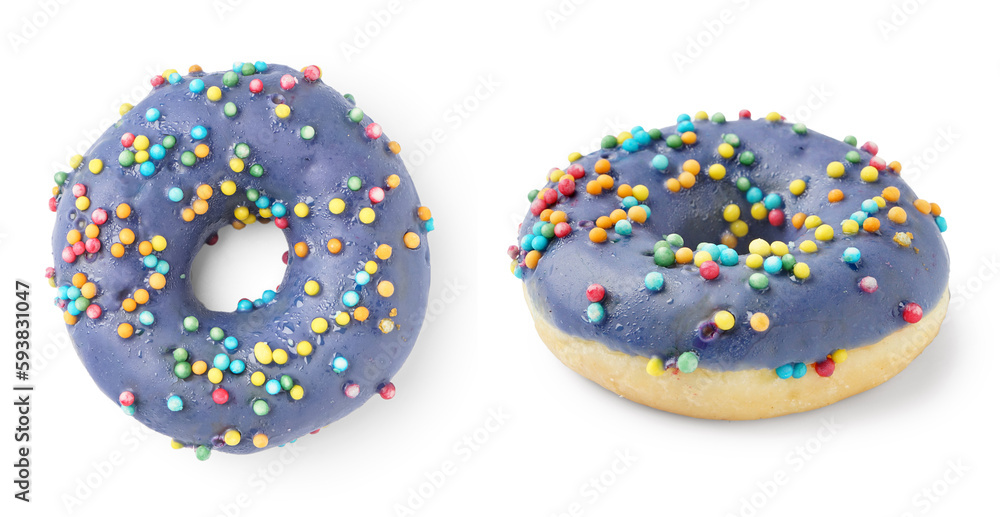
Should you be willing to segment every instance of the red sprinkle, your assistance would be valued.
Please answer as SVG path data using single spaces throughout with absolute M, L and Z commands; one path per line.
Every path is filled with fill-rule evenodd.
M 213 401 L 217 404 L 225 404 L 229 399 L 229 395 L 228 391 L 223 388 L 218 388 L 213 391 L 212 396 Z
M 61 257 L 65 262 L 69 263 L 73 263 L 76 259 L 77 255 L 74 251 L 72 246 L 66 246 L 61 253 Z
M 785 221 L 785 214 L 783 210 L 779 209 L 771 209 L 768 214 L 768 220 L 771 225 L 778 227 L 784 225 Z
M 547 205 L 545 201 L 541 196 L 532 201 L 530 205 L 530 209 L 531 213 L 535 216 L 539 216 L 543 210 L 547 209 Z
M 603 300 L 606 294 L 605 288 L 599 284 L 595 283 L 588 286 L 586 291 L 587 299 L 591 302 L 599 302 Z
M 368 193 L 369 200 L 374 204 L 376 204 L 384 200 L 385 196 L 385 191 L 380 187 L 376 187 L 371 188 Z
M 285 251 L 282 255 L 282 262 L 287 265 L 288 263 L 288 251 Z
M 129 391 L 123 391 L 119 396 L 119 402 L 124 406 L 130 406 L 134 403 L 135 399 L 134 394 Z
M 79 241 L 72 245 L 72 252 L 77 256 L 81 255 L 86 252 L 85 242 Z
M 566 172 L 573 176 L 576 179 L 580 179 L 584 177 L 585 173 L 585 169 L 579 164 L 574 164 L 569 166 Z
M 903 319 L 909 323 L 916 323 L 920 321 L 923 315 L 922 307 L 916 303 L 911 302 L 904 305 L 902 313 Z
M 545 191 L 543 198 L 546 203 L 550 205 L 556 203 L 558 199 L 558 193 L 554 190 L 550 189 Z
M 868 141 L 862 144 L 860 148 L 865 151 L 873 155 L 877 155 L 879 148 L 874 142 Z
M 558 189 L 560 193 L 566 196 L 572 195 L 575 191 L 575 181 L 570 177 L 565 177 L 560 179 L 558 183 Z
M 89 238 L 85 243 L 85 250 L 89 253 L 97 253 L 101 248 L 101 241 L 96 238 Z
M 153 77 L 150 81 L 150 82 L 153 87 L 157 87 L 161 85 L 165 82 L 165 79 L 160 75 L 158 75 Z
M 815 363 L 815 369 L 818 375 L 822 377 L 828 377 L 832 375 L 835 369 L 835 364 L 833 360 L 829 358 L 825 359 L 825 360 Z
M 869 165 L 875 167 L 877 170 L 882 171 L 886 169 L 886 163 L 884 159 L 880 157 L 874 156 L 870 159 Z
M 386 400 L 392 399 L 395 395 L 396 389 L 392 381 L 387 383 L 383 384 L 379 387 L 379 393 L 382 398 Z
M 704 279 L 708 280 L 712 280 L 718 277 L 719 273 L 719 268 L 718 264 L 714 261 L 710 260 L 706 260 L 701 264 L 699 268 L 699 272 Z
M 349 398 L 356 398 L 360 393 L 360 386 L 355 383 L 349 383 L 344 386 L 343 390 L 345 395 Z
M 87 189 L 85 185 L 77 183 L 73 185 L 72 190 L 73 195 L 78 198 L 87 194 Z
M 205 243 L 210 246 L 216 244 L 219 238 L 217 233 L 213 233 L 206 239 Z
M 749 110 L 744 109 L 739 111 L 739 118 L 742 119 L 749 119 L 751 118 L 751 114 Z
M 296 81 L 294 77 L 289 74 L 284 74 L 280 79 L 280 87 L 284 90 L 290 90 L 296 85 Z
M 289 223 L 287 217 L 280 217 L 274 219 L 275 226 L 280 229 L 284 229 L 288 227 Z
M 304 78 L 309 81 L 315 81 L 319 80 L 321 76 L 321 72 L 320 68 L 314 65 L 308 65 L 303 71 Z
M 260 94 L 263 90 L 263 82 L 259 79 L 254 79 L 250 81 L 249 87 L 249 91 L 254 94 Z
M 870 276 L 866 276 L 859 281 L 859 286 L 861 290 L 867 293 L 873 293 L 877 291 L 878 287 L 877 281 L 874 277 Z
M 99 208 L 93 211 L 91 215 L 91 219 L 93 223 L 98 225 L 102 225 L 108 221 L 108 215 L 105 209 Z
M 86 310 L 87 316 L 91 319 L 95 319 L 100 318 L 103 313 L 102 309 L 99 305 L 91 303 Z
M 559 222 L 561 223 L 557 223 L 554 229 L 554 232 L 557 237 L 562 238 L 570 234 L 572 230 L 572 228 L 568 223 L 564 222 Z
M 365 132 L 366 136 L 371 139 L 375 139 L 379 138 L 382 134 L 382 129 L 380 125 L 374 122 L 365 127 Z
M 135 139 L 135 135 L 127 132 L 127 133 L 123 134 L 121 138 L 121 142 L 122 146 L 126 148 L 131 147 Z
M 51 197 L 48 204 L 49 208 L 52 212 L 57 212 L 58 202 L 57 198 L 54 196 L 52 197 Z

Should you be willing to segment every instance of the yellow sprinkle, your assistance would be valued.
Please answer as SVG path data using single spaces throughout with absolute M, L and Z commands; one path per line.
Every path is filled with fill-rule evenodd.
M 87 210 L 90 205 L 90 199 L 86 196 L 82 196 L 76 199 L 75 204 L 76 208 L 80 210 Z
M 739 238 L 743 237 L 747 234 L 749 229 L 747 223 L 741 220 L 737 220 L 730 224 L 730 230 L 735 236 Z
M 621 145 L 625 141 L 629 139 L 633 138 L 633 136 L 630 132 L 624 131 L 618 134 L 617 138 L 618 144 Z
M 723 143 L 718 146 L 717 151 L 720 156 L 724 158 L 731 158 L 734 154 L 734 149 L 731 145 L 727 143 Z
M 726 168 L 721 164 L 714 164 L 709 167 L 708 172 L 709 177 L 714 180 L 720 180 L 724 178 L 726 174 Z M 727 143 L 723 145 L 728 145 Z
M 748 248 L 750 253 L 759 255 L 762 257 L 767 257 L 771 255 L 771 246 L 766 240 L 758 238 L 759 239 L 755 239 L 750 243 Z
M 237 186 L 235 182 L 231 180 L 227 180 L 220 185 L 220 189 L 224 195 L 229 196 L 234 194 L 237 190 Z
M 568 161 L 572 163 L 582 158 L 582 154 L 578 152 L 573 152 L 568 155 Z
M 693 262 L 696 267 L 700 267 L 703 262 L 713 259 L 711 255 L 708 251 L 702 250 L 694 254 Z
M 310 214 L 310 209 L 308 205 L 304 202 L 300 202 L 295 205 L 293 210 L 296 216 L 302 218 L 306 217 Z
M 753 218 L 757 220 L 762 220 L 766 218 L 768 214 L 768 211 L 762 202 L 757 202 L 752 205 L 750 213 Z
M 156 251 L 164 251 L 167 246 L 167 240 L 163 236 L 157 235 L 151 239 L 152 248 Z
M 340 326 L 344 326 L 348 324 L 350 320 L 350 315 L 346 312 L 338 312 L 335 316 L 334 320 L 336 324 Z
M 272 217 L 272 214 L 270 208 L 264 208 L 258 210 L 259 216 L 263 218 L 268 218 Z
M 789 251 L 787 244 L 781 241 L 773 241 L 770 246 L 771 253 L 776 256 L 782 256 L 788 253 Z
M 364 267 L 365 271 L 371 275 L 375 274 L 376 273 L 378 269 L 378 265 L 376 262 L 372 261 L 367 261 Z
M 343 212 L 346 208 L 346 204 L 343 199 L 338 198 L 334 198 L 329 202 L 328 207 L 330 212 L 334 214 L 339 214 Z
M 230 446 L 234 446 L 239 444 L 241 440 L 241 434 L 239 431 L 231 429 L 226 432 L 224 436 L 224 440 L 226 444 Z
M 254 354 L 257 361 L 261 364 L 267 365 L 271 363 L 273 358 L 272 350 L 266 342 L 257 342 L 254 347 Z
M 230 159 L 229 163 L 231 170 L 238 173 L 243 171 L 245 166 L 243 160 L 237 157 L 235 157 Z
M 839 178 L 843 176 L 845 169 L 843 163 L 839 162 L 830 162 L 827 167 L 826 171 L 829 177 L 835 178 Z
M 293 400 L 301 400 L 304 395 L 304 389 L 299 385 L 293 385 L 293 387 L 289 390 L 289 394 Z
M 808 265 L 804 262 L 797 262 L 793 267 L 793 273 L 796 278 L 801 279 L 807 279 L 810 275 L 810 269 Z
M 811 215 L 805 218 L 804 224 L 805 228 L 810 229 L 817 227 L 823 222 L 820 217 L 815 215 Z
M 842 231 L 844 235 L 856 235 L 859 230 L 859 226 L 857 222 L 851 219 L 847 219 L 842 222 Z
M 660 358 L 655 356 L 650 358 L 646 366 L 646 371 L 649 375 L 656 376 L 661 376 L 665 372 L 663 360 Z
M 359 219 L 362 223 L 367 224 L 372 223 L 375 219 L 375 213 L 373 209 L 369 207 L 366 207 L 361 209 L 359 213 Z
M 148 138 L 144 135 L 139 135 L 135 137 L 133 143 L 133 147 L 137 150 L 144 150 L 148 149 L 150 143 Z
M 861 179 L 866 182 L 871 183 L 877 181 L 879 175 L 878 171 L 875 167 L 871 166 L 866 166 L 861 170 L 860 175 Z
M 831 354 L 831 359 L 836 363 L 840 363 L 844 362 L 847 358 L 847 353 L 845 349 L 838 349 Z
M 223 373 L 220 369 L 212 367 L 207 373 L 207 377 L 210 382 L 214 384 L 218 384 L 222 382 L 223 378 Z
M 707 112 L 703 111 L 699 111 L 695 113 L 694 118 L 696 120 L 707 120 L 708 116 Z
M 760 268 L 763 264 L 764 259 L 761 255 L 754 253 L 750 253 L 747 257 L 745 262 L 747 267 L 754 269 Z
M 149 160 L 149 155 L 147 151 L 143 150 L 136 152 L 135 157 L 136 162 L 142 164 L 140 163 L 144 163 Z
M 806 188 L 806 184 L 804 180 L 798 179 L 791 181 L 789 189 L 792 194 L 796 196 L 803 194 Z
M 805 253 L 813 253 L 817 251 L 817 246 L 814 241 L 808 240 L 804 240 L 798 247 L 799 250 Z
M 773 122 L 780 121 L 781 119 L 781 115 L 776 112 L 769 112 L 765 117 L 767 121 Z
M 275 107 L 274 113 L 277 117 L 282 119 L 287 118 L 290 114 L 291 110 L 289 106 L 285 104 L 280 104 Z
M 310 280 L 305 283 L 304 287 L 304 291 L 307 295 L 314 296 L 320 293 L 320 284 L 314 280 Z
M 132 104 L 128 103 L 124 103 L 120 105 L 119 110 L 119 116 L 123 116 L 134 107 Z
M 239 206 L 234 211 L 234 216 L 236 219 L 241 221 L 245 219 L 250 215 L 249 208 L 244 206 Z
M 827 224 L 823 224 L 816 228 L 815 232 L 815 236 L 817 240 L 828 241 L 833 239 L 834 235 L 833 227 Z
M 639 202 L 643 202 L 648 198 L 649 192 L 648 188 L 643 185 L 637 185 L 632 188 L 632 194 Z
M 288 360 L 288 356 L 287 352 L 283 349 L 280 348 L 273 351 L 272 356 L 273 361 L 277 364 L 281 365 L 286 364 Z
M 328 322 L 325 318 L 317 317 L 312 320 L 311 325 L 311 330 L 317 334 L 321 334 L 327 331 L 328 327 Z
M 872 199 L 880 209 L 884 208 L 886 205 L 886 201 L 883 197 L 879 196 L 876 196 L 872 198 Z
M 313 350 L 313 346 L 311 342 L 307 341 L 300 341 L 296 346 L 296 353 L 301 356 L 307 356 L 311 354 Z
M 558 169 L 554 169 L 549 173 L 548 177 L 549 181 L 554 182 L 558 182 L 561 177 L 565 174 L 562 170 Z
M 266 376 L 260 371 L 256 371 L 251 375 L 250 379 L 252 384 L 256 386 L 262 386 L 266 381 Z
M 180 449 L 184 447 L 182 443 L 172 439 L 170 443 L 171 448 L 176 449 Z
M 102 160 L 98 159 L 93 159 L 89 162 L 88 167 L 89 171 L 95 174 L 99 174 L 103 169 L 103 164 Z
M 733 328 L 735 324 L 735 317 L 731 312 L 723 310 L 716 313 L 714 317 L 714 321 L 717 327 L 724 331 L 729 330 Z
M 723 217 L 725 221 L 730 222 L 734 222 L 738 220 L 741 214 L 741 211 L 738 205 L 734 204 L 730 204 L 724 208 Z
M 208 88 L 206 95 L 208 99 L 213 102 L 219 101 L 222 97 L 222 92 L 220 88 L 216 86 L 212 86 Z

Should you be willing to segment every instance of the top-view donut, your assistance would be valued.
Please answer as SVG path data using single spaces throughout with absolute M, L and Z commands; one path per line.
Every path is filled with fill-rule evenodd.
M 429 209 L 421 206 L 414 186 L 398 154 L 401 148 L 346 95 L 342 95 L 320 81 L 320 68 L 311 65 L 300 70 L 259 62 L 235 64 L 230 72 L 206 73 L 194 65 L 185 76 L 173 69 L 151 79 L 154 90 L 136 106 L 122 105 L 119 119 L 85 154 L 71 158 L 71 172 L 57 172 L 50 207 L 57 214 L 53 242 L 55 265 L 47 273 L 80 358 L 102 391 L 138 421 L 172 438 L 174 448 L 191 447 L 202 460 L 214 449 L 244 454 L 284 444 L 350 413 L 375 393 L 388 400 L 396 393 L 391 379 L 410 352 L 423 320 L 429 286 L 429 254 L 425 234 L 434 228 Z M 263 292 L 255 301 L 244 299 L 229 313 L 209 310 L 195 298 L 189 276 L 194 254 L 226 224 L 240 229 L 255 222 L 275 224 L 288 239 L 287 268 L 279 288 Z
M 899 162 L 885 162 L 872 141 L 859 146 L 853 135 L 839 141 L 787 121 L 775 112 L 754 121 L 746 110 L 734 121 L 720 114 L 681 115 L 674 127 L 646 130 L 641 127 L 602 140 L 600 150 L 589 155 L 570 154 L 568 167 L 547 172 L 545 188 L 529 192 L 530 210 L 519 229 L 518 242 L 508 250 L 514 275 L 521 279 L 538 332 L 557 357 L 582 375 L 627 398 L 667 411 L 704 418 L 727 419 L 765 418 L 820 407 L 880 384 L 903 369 L 934 338 L 947 309 L 949 258 L 941 234 L 948 228 L 938 205 L 918 197 L 901 179 Z

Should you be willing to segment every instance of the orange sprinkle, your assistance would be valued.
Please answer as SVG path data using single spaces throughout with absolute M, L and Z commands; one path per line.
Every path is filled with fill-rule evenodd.
M 865 231 L 873 233 L 879 230 L 880 226 L 880 222 L 877 218 L 873 217 L 869 217 L 864 220 L 863 224 L 863 228 Z
M 893 161 L 888 164 L 888 168 L 898 174 L 901 170 L 901 163 L 897 161 Z
M 589 233 L 589 237 L 592 242 L 599 243 L 604 242 L 607 238 L 607 233 L 605 229 L 598 227 L 596 227 L 591 229 Z
M 210 149 L 208 145 L 203 143 L 195 146 L 194 154 L 199 158 L 205 158 L 209 155 Z
M 138 248 L 139 251 L 142 256 L 147 256 L 152 253 L 153 249 L 152 248 L 152 244 L 148 241 L 143 241 L 139 243 Z
M 417 209 L 417 214 L 419 219 L 423 221 L 428 221 L 432 216 L 431 211 L 427 206 L 422 206 Z
M 734 249 L 736 248 L 738 243 L 737 238 L 733 233 L 727 231 L 722 234 L 720 238 L 720 243 Z
M 628 209 L 628 218 L 636 222 L 641 224 L 645 222 L 647 218 L 647 214 L 645 210 L 640 206 L 634 206 Z
M 931 207 L 929 202 L 925 200 L 921 199 L 916 199 L 913 204 L 918 211 L 923 214 L 929 214 L 931 211 Z
M 682 166 L 682 170 L 694 174 L 698 174 L 700 171 L 700 164 L 697 160 L 689 159 L 684 162 Z
M 353 316 L 357 321 L 365 321 L 369 316 L 369 310 L 365 307 L 357 307 L 354 309 Z
M 203 71 L 202 67 L 196 64 L 189 66 L 189 74 L 198 73 Z
M 930 205 L 931 214 L 935 216 L 939 216 L 940 215 L 942 211 L 940 206 L 936 203 L 931 202 Z
M 125 251 L 124 246 L 119 243 L 113 243 L 110 249 L 112 256 L 119 258 L 123 256 Z
M 609 216 L 601 216 L 595 221 L 596 227 L 603 229 L 607 229 L 612 227 L 614 223 Z
M 681 188 L 681 184 L 677 179 L 673 178 L 669 178 L 666 182 L 666 186 L 670 191 L 674 192 L 678 192 Z
M 126 203 L 122 203 L 117 206 L 116 211 L 116 216 L 121 219 L 127 218 L 131 213 L 131 207 Z
M 71 229 L 67 234 L 66 240 L 70 245 L 74 244 L 78 242 L 82 239 L 81 233 L 75 229 Z
M 163 288 L 165 285 L 165 277 L 160 273 L 155 273 L 150 276 L 149 281 L 149 285 L 153 288 L 158 290 Z
M 697 135 L 693 132 L 689 131 L 685 132 L 681 135 L 681 139 L 683 143 L 689 145 L 694 144 L 697 140 Z
M 602 192 L 602 188 L 599 182 L 595 180 L 592 180 L 587 183 L 586 188 L 586 192 L 592 195 L 597 195 Z
M 610 162 L 606 159 L 602 158 L 595 163 L 594 168 L 595 173 L 601 174 L 605 174 L 611 171 Z
M 97 290 L 96 284 L 92 282 L 87 282 L 80 287 L 82 296 L 88 299 L 92 299 L 96 296 Z
M 309 252 L 309 248 L 307 243 L 300 241 L 294 245 L 294 252 L 297 256 L 301 258 L 307 256 Z
M 843 200 L 844 196 L 843 192 L 839 189 L 831 189 L 828 194 L 828 201 L 832 203 L 836 203 Z
M 342 244 L 340 240 L 336 238 L 333 238 L 328 241 L 327 246 L 328 251 L 333 254 L 336 254 L 340 252 L 342 248 Z
M 129 245 L 133 243 L 135 239 L 135 234 L 131 229 L 127 228 L 123 228 L 119 233 L 119 239 L 123 245 Z
M 246 224 L 240 221 L 233 221 L 231 224 L 233 228 L 238 230 L 243 228 L 246 227 Z M 192 218 L 193 220 L 194 215 L 193 211 L 191 211 Z
M 192 208 L 194 213 L 200 215 L 205 214 L 208 210 L 209 206 L 208 202 L 204 199 L 196 199 L 192 204 Z
M 188 208 L 184 208 L 181 213 L 182 220 L 189 222 L 194 220 L 196 214 L 193 209 Z
M 401 151 L 401 147 L 399 143 L 395 141 L 389 141 L 388 146 L 389 150 L 394 154 L 399 154 Z
M 541 221 L 549 222 L 550 217 L 552 213 L 554 210 L 546 208 L 541 212 L 539 216 Z
M 887 215 L 890 220 L 898 224 L 902 224 L 906 222 L 907 218 L 907 215 L 905 211 L 902 207 L 897 206 L 890 209 Z
M 881 195 L 886 201 L 894 203 L 898 201 L 900 194 L 899 189 L 893 186 L 884 188 Z
M 143 305 L 149 301 L 149 294 L 147 290 L 140 288 L 134 292 L 133 297 L 136 303 Z
M 378 258 L 382 260 L 387 260 L 391 257 L 392 251 L 392 247 L 386 244 L 382 244 L 377 247 L 375 253 Z
M 389 281 L 384 280 L 379 282 L 377 286 L 377 293 L 383 297 L 387 297 L 391 296 L 394 292 L 394 285 Z
M 632 189 L 630 185 L 626 184 L 621 184 L 617 190 L 617 194 L 620 198 L 624 198 L 632 195 Z
M 532 250 L 526 254 L 524 261 L 525 265 L 530 269 L 535 269 L 539 260 L 541 256 L 541 252 L 537 250 Z
M 205 361 L 200 360 L 191 364 L 191 371 L 196 375 L 200 375 L 204 374 L 207 370 L 207 365 Z
M 601 175 L 596 180 L 602 189 L 609 190 L 614 187 L 614 179 L 609 175 Z
M 792 222 L 793 226 L 797 229 L 801 229 L 807 217 L 805 213 L 800 212 L 795 214 L 794 214 L 792 218 Z
M 623 220 L 627 217 L 626 212 L 622 209 L 615 209 L 610 215 L 610 219 L 612 223 L 616 223 L 619 221 Z
M 87 281 L 87 275 L 81 272 L 78 272 L 72 276 L 71 281 L 72 285 L 78 288 L 82 288 L 82 287 Z
M 75 325 L 77 322 L 77 317 L 71 314 L 67 311 L 63 313 L 64 321 L 66 324 L 71 325 Z
M 127 323 L 120 323 L 117 329 L 117 332 L 119 336 L 126 339 L 131 337 L 133 333 L 133 328 L 131 324 Z
M 206 200 L 210 198 L 213 194 L 213 186 L 206 184 L 202 184 L 197 187 L 196 193 L 199 198 Z
M 258 433 L 253 436 L 252 442 L 253 440 L 253 445 L 257 448 L 263 448 L 267 446 L 269 441 L 267 435 L 263 433 Z
M 554 211 L 549 218 L 549 222 L 554 223 L 552 224 L 557 224 L 561 222 L 566 222 L 568 218 L 567 214 L 563 211 Z
M 769 317 L 765 314 L 760 312 L 756 312 L 751 316 L 750 321 L 751 326 L 755 331 L 762 332 L 769 328 Z
M 122 303 L 122 309 L 127 312 L 132 312 L 137 308 L 137 304 L 134 299 L 130 298 L 126 298 Z
M 420 236 L 413 232 L 407 232 L 403 237 L 404 244 L 407 248 L 411 249 L 415 249 L 419 247 L 420 243 Z
M 675 261 L 680 264 L 692 263 L 693 259 L 693 253 L 691 249 L 687 247 L 682 247 L 675 252 Z
M 386 184 L 388 188 L 393 189 L 399 186 L 401 181 L 399 175 L 393 174 L 386 178 Z M 397 146 L 398 148 L 398 143 Z
M 691 172 L 684 171 L 678 175 L 677 179 L 682 187 L 687 188 L 691 188 L 695 183 L 695 177 Z
M 100 231 L 99 227 L 95 224 L 91 223 L 86 226 L 85 231 L 85 235 L 89 238 L 96 238 L 100 235 Z

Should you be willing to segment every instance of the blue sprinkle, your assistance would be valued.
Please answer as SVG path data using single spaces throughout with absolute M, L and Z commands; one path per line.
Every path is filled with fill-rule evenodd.
M 626 210 L 634 206 L 638 206 L 638 200 L 633 196 L 626 196 L 622 201 L 623 208 Z
M 253 308 L 253 302 L 247 299 L 243 299 L 238 302 L 237 307 L 237 312 L 250 312 Z
M 68 294 L 68 290 L 70 286 L 66 285 L 63 285 L 58 288 L 58 295 L 59 299 L 66 300 L 70 299 L 69 298 Z
M 861 210 L 869 214 L 873 214 L 877 213 L 879 209 L 877 203 L 871 199 L 867 199 L 862 202 L 861 206 Z
M 855 247 L 849 247 L 844 250 L 842 256 L 842 260 L 847 263 L 852 264 L 857 263 L 861 257 L 861 253 L 859 249 Z
M 270 207 L 272 201 L 266 196 L 260 196 L 255 203 L 255 206 L 260 209 L 264 209 Z
M 183 200 L 184 195 L 182 189 L 178 187 L 173 187 L 168 191 L 167 198 L 174 202 L 179 202 Z
M 515 267 L 514 272 L 514 277 L 518 279 L 522 279 L 523 275 L 522 268 L 518 267 Z
M 334 358 L 331 363 L 331 367 L 335 373 L 342 373 L 347 370 L 349 365 L 348 361 L 345 357 L 338 354 Z
M 593 302 L 588 306 L 587 310 L 587 314 L 588 320 L 592 323 L 600 323 L 605 317 L 605 312 L 603 306 L 598 302 Z
M 945 232 L 947 230 L 948 226 L 946 221 L 944 217 L 942 216 L 936 216 L 935 218 L 935 222 L 941 232 Z
M 271 395 L 276 395 L 281 392 L 281 387 L 279 381 L 274 379 L 270 379 L 265 384 L 265 390 Z
M 763 267 L 765 271 L 771 274 L 776 274 L 782 270 L 782 262 L 780 257 L 772 255 L 772 256 L 767 257 L 764 261 Z
M 532 241 L 535 235 L 530 234 L 522 237 L 520 244 L 521 249 L 528 251 L 532 251 Z
M 145 114 L 146 121 L 153 122 L 159 119 L 161 114 L 159 110 L 155 108 L 148 108 Z
M 790 363 L 777 367 L 775 372 L 779 378 L 783 379 L 787 379 L 791 377 L 793 373 L 793 365 Z
M 864 221 L 867 217 L 867 213 L 863 211 L 858 211 L 853 213 L 850 217 L 850 219 L 856 221 L 859 225 L 863 225 Z
M 363 270 L 358 272 L 355 276 L 355 281 L 357 284 L 362 286 L 368 284 L 370 281 L 370 274 Z
M 724 266 L 729 266 L 729 267 L 738 265 L 739 261 L 739 257 L 737 252 L 734 249 L 726 249 L 721 251 L 719 262 Z
M 208 131 L 204 126 L 198 125 L 192 128 L 190 132 L 191 137 L 195 140 L 199 140 L 203 139 L 207 137 Z
M 286 207 L 281 203 L 275 202 L 271 207 L 271 212 L 274 217 L 283 217 L 286 215 L 287 211 Z
M 139 170 L 143 176 L 148 177 L 154 175 L 156 171 L 154 163 L 150 161 L 148 161 L 141 164 Z
M 632 231 L 632 226 L 630 222 L 624 219 L 617 221 L 614 227 L 616 233 L 620 235 L 626 236 L 631 235 Z
M 532 238 L 531 245 L 531 250 L 543 251 L 547 246 L 549 242 L 547 238 L 541 235 L 537 235 Z
M 796 362 L 798 363 L 794 363 L 793 368 L 792 377 L 797 379 L 802 377 L 806 374 L 807 370 L 806 364 L 800 362 Z
M 67 295 L 69 300 L 75 300 L 81 296 L 81 291 L 78 287 L 74 286 L 69 286 L 67 290 Z
M 360 298 L 357 292 L 352 290 L 350 290 L 345 292 L 342 296 L 342 301 L 344 305 L 348 307 L 352 307 L 356 306 Z
M 205 84 L 203 80 L 199 78 L 195 78 L 189 85 L 189 90 L 193 93 L 199 93 L 203 91 L 205 87 Z
M 622 147 L 625 151 L 632 152 L 637 152 L 640 148 L 638 142 L 633 138 L 629 138 L 623 142 Z
M 651 138 L 648 133 L 640 128 L 638 131 L 632 130 L 633 137 L 638 144 L 642 146 L 648 145 L 651 141 Z
M 214 357 L 213 362 L 213 366 L 221 370 L 226 370 L 230 365 L 231 361 L 228 355 L 223 353 L 219 353 Z
M 67 312 L 74 316 L 80 315 L 82 311 L 77 308 L 75 304 L 68 304 L 66 308 Z
M 169 272 L 170 267 L 168 262 L 162 259 L 159 259 L 155 267 L 156 272 L 165 275 Z
M 262 73 L 266 71 L 267 71 L 268 67 L 266 63 L 262 61 L 256 61 L 254 64 L 255 68 L 258 73 Z M 241 63 L 241 67 L 242 69 L 242 65 Z
M 225 349 L 231 351 L 235 350 L 238 346 L 238 339 L 232 336 L 227 336 L 223 341 L 223 345 Z
M 229 370 L 234 374 L 239 374 L 245 371 L 246 366 L 244 360 L 237 359 L 230 362 L 229 366 Z
M 150 158 L 156 160 L 160 160 L 164 158 L 166 153 L 166 150 L 163 145 L 159 144 L 155 144 L 149 147 L 149 152 Z
M 764 199 L 764 205 L 766 209 L 771 210 L 779 208 L 782 206 L 782 199 L 780 195 L 775 193 L 772 193 L 767 195 Z
M 646 212 L 647 218 L 651 217 L 652 215 L 652 211 L 647 205 L 643 204 L 641 205 L 637 205 L 639 206 Z
M 153 314 L 149 311 L 142 311 L 139 315 L 139 322 L 144 325 L 148 326 L 153 324 L 155 322 L 155 318 Z
M 535 235 L 541 235 L 542 228 L 545 226 L 546 222 L 544 221 L 539 221 L 535 223 L 534 224 L 532 228 L 532 233 Z
M 657 154 L 652 158 L 651 165 L 655 168 L 661 171 L 665 170 L 669 163 L 668 159 L 665 155 Z
M 645 277 L 644 281 L 645 287 L 649 290 L 654 292 L 658 292 L 662 290 L 664 285 L 664 278 L 662 274 L 658 272 L 649 272 Z
M 676 120 L 678 123 L 686 121 L 690 121 L 691 117 L 687 114 L 680 114 L 677 118 Z
M 175 412 L 183 410 L 183 401 L 179 396 L 175 395 L 171 395 L 167 400 L 167 406 L 169 410 Z
M 243 62 L 234 62 L 231 70 L 237 73 L 241 73 Z
M 638 125 L 633 127 L 630 131 L 631 135 L 632 133 L 634 138 L 636 134 L 640 132 L 644 132 L 644 128 Z
M 136 410 L 136 405 L 134 404 L 130 406 L 126 406 L 122 405 L 121 408 L 125 414 L 129 416 L 133 416 L 135 414 Z
M 268 289 L 270 290 L 265 290 L 262 294 L 262 299 L 265 303 L 269 303 L 273 301 L 274 300 L 276 296 L 276 292 L 273 290 Z
M 677 132 L 682 133 L 690 131 L 695 131 L 694 124 L 690 120 L 686 120 L 681 122 L 677 125 Z
M 151 269 L 155 268 L 158 262 L 158 258 L 151 254 L 146 256 L 142 259 L 144 267 Z
M 172 72 L 168 77 L 168 82 L 171 84 L 176 84 L 182 81 L 182 77 L 179 73 L 175 72 Z
M 750 203 L 755 203 L 760 202 L 763 198 L 763 193 L 761 189 L 757 187 L 751 187 L 746 194 L 746 200 Z
M 254 308 L 258 308 L 263 306 L 265 304 L 264 303 L 263 299 L 259 298 L 252 302 Z
M 711 243 L 707 243 L 703 250 L 708 252 L 710 254 L 713 261 L 719 261 L 721 254 L 721 249 L 716 245 Z
M 425 223 L 425 231 L 428 232 L 435 230 L 434 219 L 433 217 L 428 219 Z

